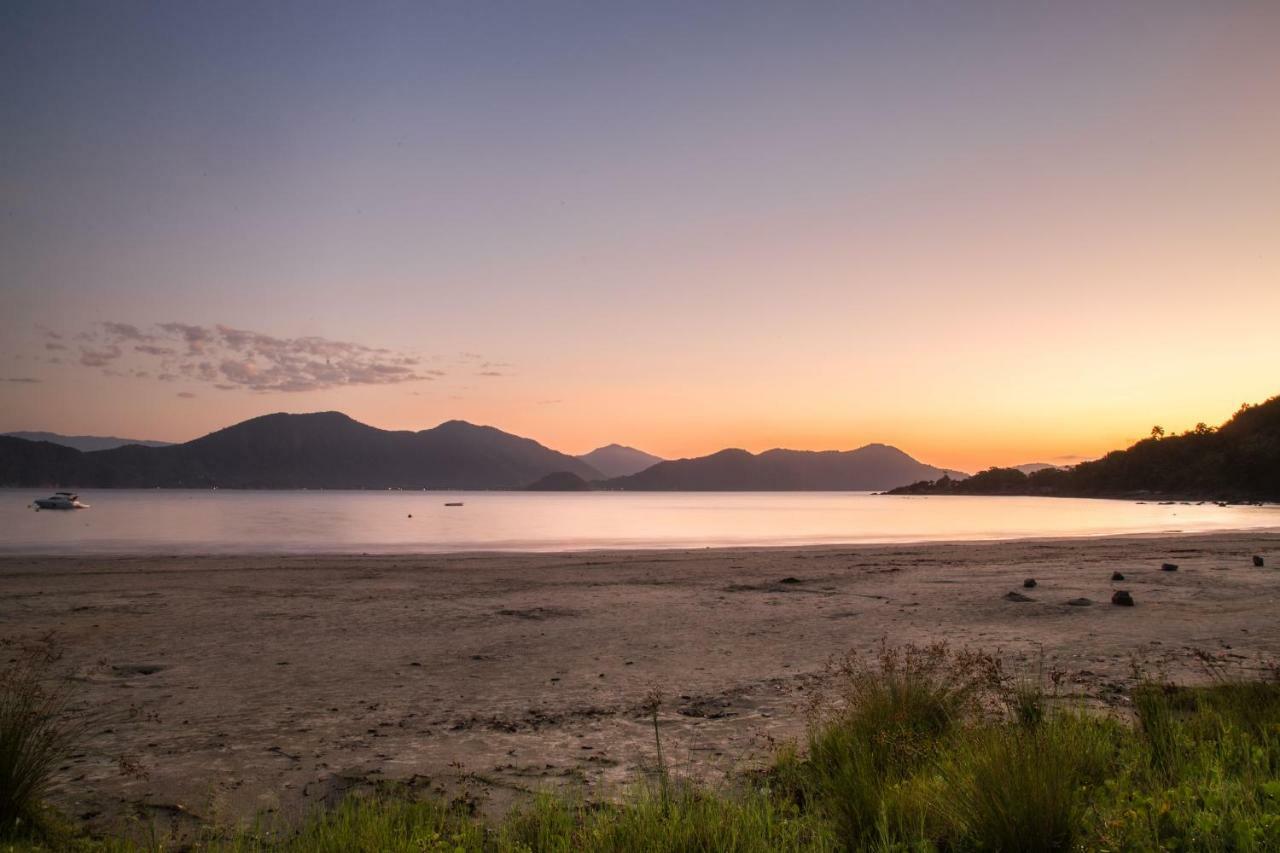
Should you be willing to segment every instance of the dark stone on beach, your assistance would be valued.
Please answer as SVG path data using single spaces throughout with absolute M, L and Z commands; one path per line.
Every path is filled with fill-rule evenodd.
M 781 579 L 777 583 L 784 584 L 797 584 L 801 583 L 801 580 L 797 578 L 792 576 L 788 576 Z
M 165 665 L 155 664 L 120 664 L 111 666 L 113 670 L 117 675 L 124 676 L 135 676 L 139 675 L 144 676 L 154 674 L 165 669 Z
M 1114 571 L 1111 577 L 1111 581 L 1121 581 L 1125 580 L 1125 576 L 1119 571 Z
M 1256 567 L 1263 567 L 1265 564 L 1265 559 L 1261 556 L 1255 555 L 1252 557 L 1253 565 Z
M 563 608 L 547 607 L 535 607 L 527 609 L 504 609 L 497 611 L 497 615 L 505 616 L 534 621 L 540 621 L 560 617 L 577 615 L 575 611 Z
M 1037 586 L 1037 581 L 1033 578 L 1028 578 L 1024 580 L 1023 585 L 1024 588 L 1033 588 Z
M 1068 605 L 1073 606 L 1090 606 L 1094 603 L 1090 599 L 1081 597 L 1073 599 L 1067 602 Z
M 1004 597 L 1005 600 L 1016 602 L 1028 602 L 1033 601 L 1033 599 L 1015 591 L 1009 591 Z
M 1131 607 L 1135 604 L 1130 592 L 1125 590 L 1118 590 L 1113 593 L 1111 601 L 1113 605 Z
M 1163 571 L 1169 572 L 1178 571 L 1178 565 L 1171 563 L 1163 563 L 1161 567 Z

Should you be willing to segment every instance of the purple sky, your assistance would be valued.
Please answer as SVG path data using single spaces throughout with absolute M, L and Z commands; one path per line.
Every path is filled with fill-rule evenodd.
M 615 440 L 673 456 L 726 446 L 852 447 L 872 440 L 894 443 L 930 462 L 964 468 L 1100 452 L 1145 433 L 1156 420 L 1178 430 L 1279 393 L 1280 335 L 1280 3 L 655 4 L 307 3 L 41 3 L 0 6 L 0 427 L 182 440 L 263 412 L 338 409 L 381 427 L 422 428 L 454 416 L 493 424 L 574 453 Z

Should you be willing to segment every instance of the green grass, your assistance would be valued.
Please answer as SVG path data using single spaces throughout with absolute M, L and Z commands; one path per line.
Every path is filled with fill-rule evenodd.
M 825 824 L 801 813 L 796 807 L 758 790 L 741 791 L 732 796 L 719 795 L 688 785 L 674 784 L 666 788 L 640 788 L 619 804 L 592 805 L 547 795 L 540 796 L 529 808 L 515 813 L 498 828 L 491 849 L 505 851 L 538 851 L 542 853 L 565 853 L 586 850 L 622 853 L 629 851 L 731 851 L 735 853 L 766 853 L 772 851 L 833 851 L 840 849 Z
M 20 834 L 0 850 L 66 850 L 103 853 L 189 849 L 251 853 L 259 851 L 344 851 L 530 853 L 581 851 L 888 851 L 1280 851 L 1280 685 L 1273 681 L 1238 681 L 1222 678 L 1210 686 L 1190 688 L 1147 683 L 1133 690 L 1133 715 L 1089 711 L 1044 695 L 1038 679 L 1010 680 L 991 657 L 957 653 L 939 647 L 884 650 L 874 661 L 847 660 L 835 671 L 834 688 L 814 712 L 805 741 L 782 748 L 770 766 L 722 788 L 699 786 L 665 774 L 610 801 L 592 801 L 565 793 L 542 793 L 500 820 L 480 820 L 466 803 L 416 798 L 411 791 L 389 789 L 352 798 L 286 832 L 238 831 L 208 837 L 185 848 L 85 836 L 70 829 Z
M 970 730 L 951 747 L 944 762 L 937 804 L 945 817 L 943 838 L 960 847 L 987 850 L 1021 850 L 1030 853 L 1071 849 L 1084 837 L 1083 816 L 1090 804 L 1091 794 L 1115 765 L 1121 730 L 1112 720 L 1062 710 L 1043 718 L 1036 726 L 987 726 Z
M 305 824 L 297 835 L 280 840 L 272 835 L 258 836 L 244 835 L 210 846 L 231 853 L 272 850 L 295 851 L 299 853 L 345 853 L 356 850 L 385 851 L 389 853 L 444 853 L 448 851 L 478 851 L 483 849 L 486 831 L 465 809 L 434 799 L 420 800 L 398 795 L 377 795 L 369 797 L 348 799 L 331 812 L 320 813 Z
M 875 842 L 905 841 L 925 834 L 931 817 L 926 806 L 928 781 L 917 777 L 937 764 L 956 727 L 978 712 L 980 696 L 997 686 L 997 671 L 988 657 L 953 653 L 943 645 L 924 648 L 882 649 L 874 665 L 855 658 L 846 659 L 838 668 L 836 694 L 811 726 L 806 760 L 798 763 L 788 756 L 782 783 L 796 801 L 828 819 L 847 849 L 856 849 Z
M 1125 745 L 1125 759 L 1118 773 L 1106 780 L 1105 808 L 1098 809 L 1098 834 L 1111 849 L 1152 849 L 1230 851 L 1280 850 L 1280 686 L 1272 682 L 1222 682 L 1207 688 L 1178 688 L 1161 685 L 1144 685 L 1134 692 L 1139 727 Z

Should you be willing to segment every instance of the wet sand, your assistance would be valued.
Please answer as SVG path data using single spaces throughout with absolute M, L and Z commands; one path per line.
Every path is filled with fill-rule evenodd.
M 1134 663 L 1184 681 L 1204 680 L 1201 650 L 1246 673 L 1262 658 L 1280 658 L 1280 531 L 1204 535 L 917 545 L 519 555 L 280 557 L 0 557 L 0 638 L 29 642 L 51 635 L 64 653 L 57 666 L 73 678 L 74 704 L 90 720 L 81 747 L 60 773 L 53 800 L 69 814 L 102 829 L 132 819 L 184 834 L 203 821 L 229 823 L 272 814 L 288 821 L 353 786 L 387 778 L 473 794 L 494 811 L 543 786 L 574 784 L 605 795 L 641 777 L 654 757 L 652 729 L 642 707 L 647 693 L 661 689 L 663 746 L 676 769 L 713 779 L 759 762 L 777 742 L 803 733 L 803 707 L 830 656 L 889 643 L 937 641 L 1001 651 L 1011 668 L 1031 667 L 1042 651 L 1046 666 L 1065 670 L 1070 691 L 1122 706 Z M 1130 589 L 1137 607 L 1111 606 L 1112 589 Z M 1005 600 L 1015 590 L 1032 601 Z

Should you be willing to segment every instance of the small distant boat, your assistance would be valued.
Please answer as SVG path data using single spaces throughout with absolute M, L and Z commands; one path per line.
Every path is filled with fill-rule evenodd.
M 443 506 L 450 507 L 459 507 L 464 506 L 464 502 L 446 502 Z
M 52 497 L 44 499 L 37 499 L 33 502 L 37 509 L 54 509 L 65 510 L 89 508 L 89 505 L 80 502 L 78 495 L 70 492 L 56 492 Z

